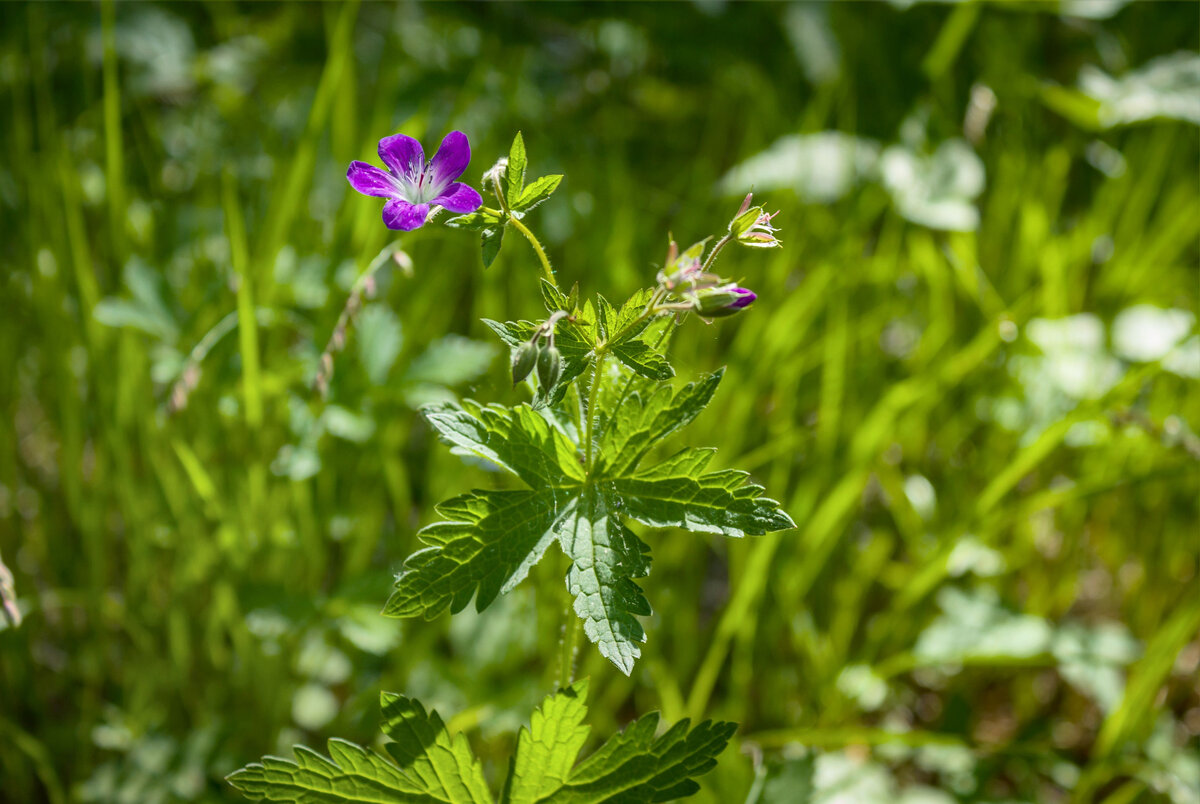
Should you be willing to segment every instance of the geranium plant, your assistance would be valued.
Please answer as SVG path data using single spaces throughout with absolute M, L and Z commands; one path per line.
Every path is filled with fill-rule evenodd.
M 566 615 L 558 686 L 521 733 L 500 798 L 504 802 L 650 802 L 685 797 L 699 788 L 693 778 L 710 769 L 736 728 L 732 723 L 677 723 L 659 736 L 657 715 L 644 716 L 576 765 L 589 730 L 583 724 L 587 683 L 573 678 L 581 631 L 622 673 L 631 674 L 646 635 L 638 617 L 651 614 L 651 602 L 636 581 L 651 573 L 650 547 L 629 527 L 633 523 L 737 538 L 792 528 L 792 520 L 741 471 L 709 469 L 714 450 L 688 447 L 660 459 L 654 449 L 700 414 L 718 388 L 721 370 L 677 387 L 666 351 L 673 331 L 693 316 L 705 321 L 744 313 L 756 299 L 755 293 L 716 273 L 714 263 L 727 245 L 779 248 L 773 217 L 747 197 L 718 240 L 705 239 L 682 251 L 672 241 L 654 283 L 620 303 L 561 289 L 545 251 L 523 218 L 555 191 L 562 177 L 554 174 L 525 183 L 526 155 L 522 136 L 484 176 L 483 191 L 496 202 L 490 207 L 476 190 L 457 181 L 471 156 L 466 136 L 452 131 L 428 163 L 419 142 L 401 134 L 381 140 L 379 152 L 387 171 L 355 161 L 347 179 L 362 194 L 387 198 L 382 217 L 389 228 L 411 230 L 438 219 L 440 208 L 454 214 L 443 225 L 480 233 L 484 265 L 492 264 L 510 227 L 529 241 L 541 267 L 542 320 L 484 321 L 510 349 L 513 385 L 528 388 L 528 401 L 510 406 L 469 401 L 425 407 L 425 418 L 455 452 L 484 461 L 520 480 L 521 488 L 470 491 L 437 505 L 440 518 L 419 532 L 426 547 L 407 558 L 383 611 L 386 616 L 432 618 L 474 604 L 479 611 L 520 583 L 553 544 L 571 561 L 564 581 L 574 603 Z M 328 744 L 329 758 L 299 747 L 293 761 L 269 757 L 231 775 L 230 782 L 252 798 L 296 802 L 492 802 L 493 796 L 464 736 L 450 736 L 438 715 L 403 695 L 382 694 L 387 757 L 336 739 Z

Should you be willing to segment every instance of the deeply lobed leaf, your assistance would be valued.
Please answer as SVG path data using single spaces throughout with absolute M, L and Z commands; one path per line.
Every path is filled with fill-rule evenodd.
M 532 716 L 530 726 L 521 730 L 501 797 L 502 804 L 583 804 L 659 802 L 688 796 L 700 789 L 694 778 L 711 769 L 736 729 L 735 724 L 704 722 L 691 729 L 685 719 L 656 737 L 659 717 L 656 712 L 635 721 L 576 766 L 575 761 L 590 731 L 584 723 L 588 683 L 585 679 L 546 698 Z M 395 763 L 367 749 L 335 738 L 328 743 L 329 758 L 298 745 L 294 761 L 269 756 L 227 777 L 231 784 L 251 799 L 300 804 L 490 804 L 493 800 L 480 766 L 463 734 L 451 736 L 436 711 L 426 711 L 417 700 L 393 693 L 382 694 L 383 732 L 392 740 L 385 747 Z
M 447 442 L 495 464 L 520 478 L 534 488 L 557 488 L 581 484 L 585 476 L 574 445 L 561 433 L 530 407 L 522 404 L 509 409 L 498 405 L 482 406 L 469 400 L 461 408 L 447 404 L 426 407 L 423 411 L 426 418 Z
M 411 555 L 406 561 L 383 611 L 386 616 L 433 618 L 448 608 L 452 613 L 461 611 L 475 595 L 477 610 L 482 611 L 499 593 L 508 591 L 523 579 L 554 539 L 553 526 L 564 500 L 555 489 L 537 491 L 478 491 L 456 497 L 438 506 L 438 511 L 447 520 L 430 524 L 419 533 L 420 539 L 430 546 Z
M 709 403 L 724 373 L 723 368 L 677 390 L 665 385 L 645 385 L 613 399 L 607 409 L 600 412 L 600 461 L 597 476 L 613 478 L 624 476 L 635 468 L 649 451 L 667 437 L 691 423 Z
M 540 801 L 566 784 L 572 767 L 588 736 L 589 728 L 583 722 L 586 712 L 587 680 L 582 680 L 546 698 L 541 707 L 533 712 L 529 728 L 522 727 L 500 804 L 514 804 Z
M 681 720 L 657 738 L 658 714 L 652 713 L 641 718 L 610 739 L 598 750 L 575 768 L 567 784 L 553 795 L 542 800 L 546 804 L 599 804 L 603 802 L 659 802 L 690 796 L 700 788 L 693 778 L 710 770 L 736 730 L 734 723 L 705 721 L 689 731 L 689 720 Z
M 493 800 L 484 777 L 481 764 L 473 755 L 465 735 L 458 733 L 452 739 L 436 710 L 427 712 L 417 700 L 386 691 L 381 695 L 382 731 L 394 741 L 384 746 L 407 776 L 418 780 L 419 784 L 439 801 L 489 804 Z
M 650 572 L 649 548 L 624 525 L 627 517 L 653 527 L 679 527 L 696 532 L 738 537 L 794 527 L 792 520 L 741 471 L 707 471 L 713 451 L 686 449 L 654 465 L 641 466 L 649 451 L 694 419 L 713 396 L 722 375 L 719 371 L 676 390 L 630 375 L 604 378 L 608 388 L 597 397 L 596 456 L 590 475 L 583 463 L 578 429 L 569 412 L 552 405 L 539 412 L 528 406 L 444 405 L 425 409 L 431 425 L 457 450 L 484 459 L 522 479 L 533 488 L 525 491 L 477 491 L 450 500 L 437 508 L 444 520 L 427 526 L 419 535 L 427 547 L 408 558 L 384 610 L 389 616 L 435 616 L 447 609 L 457 613 L 473 599 L 479 611 L 521 581 L 555 539 L 572 563 L 565 580 L 588 637 L 623 673 L 630 674 L 646 635 L 637 618 L 652 613 L 646 597 L 634 580 Z M 587 343 L 576 336 L 583 326 L 562 332 L 563 355 L 587 365 Z M 533 331 L 533 323 L 488 323 L 510 343 L 524 343 Z M 619 323 L 622 316 L 599 297 L 595 308 L 597 337 Z M 570 301 L 547 282 L 542 287 L 548 309 Z
M 748 482 L 748 473 L 732 470 L 703 473 L 714 450 L 686 449 L 659 464 L 630 476 L 615 479 L 611 484 L 612 493 L 623 502 L 626 514 L 642 523 L 655 527 L 677 527 L 692 531 L 718 534 L 736 538 L 749 534 L 756 535 L 796 527 L 777 501 L 761 496 L 764 488 Z
M 627 675 L 631 673 L 634 662 L 640 655 L 639 644 L 645 640 L 645 632 L 634 615 L 648 616 L 652 611 L 641 590 L 631 578 L 646 576 L 649 569 L 648 548 L 622 524 L 612 499 L 592 486 L 571 502 L 556 527 L 560 546 L 573 563 L 566 577 L 568 590 L 575 596 L 574 610 L 584 621 L 584 631 L 601 653 Z

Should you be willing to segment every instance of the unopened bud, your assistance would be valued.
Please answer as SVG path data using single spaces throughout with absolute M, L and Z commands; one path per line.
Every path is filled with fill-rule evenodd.
M 710 318 L 723 317 L 729 316 L 737 313 L 749 306 L 757 297 L 753 291 L 732 284 L 701 290 L 696 293 L 693 309 L 699 315 Z
M 537 356 L 537 374 L 542 393 L 548 393 L 558 382 L 562 373 L 562 362 L 559 350 L 554 345 L 546 345 Z
M 481 182 L 481 186 L 484 191 L 492 194 L 498 196 L 503 192 L 503 188 L 496 182 L 502 181 L 506 171 L 508 161 L 506 157 L 501 157 L 483 176 Z
M 512 374 L 514 386 L 524 380 L 534 368 L 537 362 L 539 348 L 533 343 L 524 343 L 514 352 L 512 360 Z

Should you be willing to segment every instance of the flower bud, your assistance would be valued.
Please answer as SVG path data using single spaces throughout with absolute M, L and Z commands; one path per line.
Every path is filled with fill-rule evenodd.
M 562 373 L 562 362 L 559 350 L 554 345 L 546 345 L 537 356 L 537 373 L 542 393 L 546 393 L 558 383 Z
M 512 360 L 512 374 L 514 386 L 524 380 L 534 368 L 537 362 L 539 349 L 537 345 L 528 342 L 523 344 L 514 352 Z
M 735 284 L 728 284 L 722 286 L 700 290 L 694 296 L 693 309 L 699 315 L 710 318 L 723 317 L 733 315 L 749 306 L 757 297 L 753 291 L 740 287 Z
M 483 174 L 481 181 L 481 186 L 484 191 L 492 194 L 498 196 L 502 193 L 504 188 L 497 188 L 497 180 L 503 182 L 508 162 L 507 157 L 501 157 L 488 171 Z

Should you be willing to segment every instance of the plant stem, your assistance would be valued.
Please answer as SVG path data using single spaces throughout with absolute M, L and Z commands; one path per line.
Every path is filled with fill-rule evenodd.
M 525 236 L 530 243 L 538 257 L 546 277 L 551 284 L 558 287 L 554 272 L 542 246 L 532 231 L 514 216 L 510 215 L 508 222 L 512 224 L 515 228 Z
M 557 288 L 558 286 L 553 269 L 543 248 L 533 232 L 518 219 L 509 209 L 506 202 L 501 196 L 497 194 L 497 199 L 501 207 L 500 211 L 485 206 L 480 208 L 479 212 L 493 215 L 504 220 L 505 225 L 510 224 L 525 236 L 530 243 L 538 257 L 547 279 Z
M 593 434 L 599 390 L 601 383 L 601 376 L 607 353 L 604 349 L 598 348 L 594 366 L 593 375 L 586 411 L 585 460 L 586 470 L 590 478 L 592 470 Z
M 574 665 L 581 619 L 576 615 L 571 601 L 569 597 L 565 611 L 564 631 L 561 646 L 559 682 L 559 688 L 567 688 L 574 680 Z
M 667 292 L 660 288 L 655 294 L 639 316 L 621 329 L 596 346 L 596 353 L 598 357 L 606 352 L 609 344 L 619 341 L 624 334 L 639 324 L 659 309 L 659 305 Z
M 709 268 L 715 261 L 718 254 L 728 242 L 732 239 L 733 235 L 730 233 L 721 238 L 714 246 L 708 257 L 705 261 L 702 267 L 702 272 L 708 272 Z

